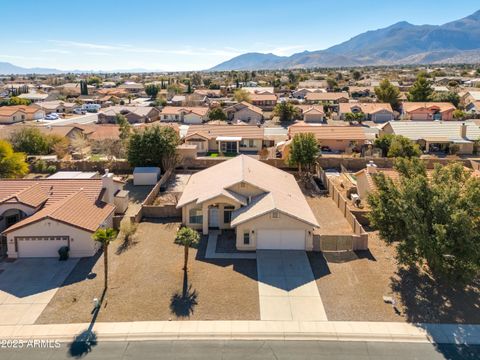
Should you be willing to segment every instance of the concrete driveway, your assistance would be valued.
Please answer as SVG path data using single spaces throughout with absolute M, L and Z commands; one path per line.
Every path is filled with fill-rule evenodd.
M 76 265 L 79 259 L 70 259 L 67 261 L 60 261 L 55 258 L 32 258 L 30 259 L 19 259 L 12 263 L 0 263 L 0 268 L 4 270 L 0 274 L 0 325 L 21 325 L 34 324 L 37 319 L 50 301 L 56 292 Z
M 321 298 L 305 251 L 267 250 L 257 250 L 257 268 L 260 303 L 260 316 L 261 320 L 284 320 L 307 321 L 325 321 L 327 318 Z

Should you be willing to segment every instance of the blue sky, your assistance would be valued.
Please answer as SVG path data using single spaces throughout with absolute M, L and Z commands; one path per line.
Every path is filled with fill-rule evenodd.
M 27 67 L 49 67 L 61 69 L 102 70 L 141 68 L 160 70 L 199 70 L 208 68 L 245 52 L 271 52 L 282 56 L 306 50 L 320 50 L 344 41 L 364 31 L 381 28 L 403 20 L 416 24 L 440 24 L 464 17 L 480 9 L 479 0 L 404 0 L 400 1 L 378 0 L 365 0 L 361 1 L 345 0 L 326 1 L 304 0 L 287 1 L 277 0 L 196 0 L 157 1 L 151 0 L 88 0 L 76 1 L 54 0 L 30 0 L 16 1 L 0 0 L 1 31 L 0 36 L 0 60 Z

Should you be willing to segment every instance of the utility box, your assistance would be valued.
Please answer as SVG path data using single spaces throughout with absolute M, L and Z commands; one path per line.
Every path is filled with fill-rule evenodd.
M 160 177 L 161 171 L 160 167 L 136 167 L 133 172 L 134 182 L 134 186 L 147 185 L 155 185 L 158 181 Z

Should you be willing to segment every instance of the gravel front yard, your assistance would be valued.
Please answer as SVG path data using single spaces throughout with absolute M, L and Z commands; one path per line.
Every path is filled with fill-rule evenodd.
M 377 233 L 371 233 L 369 240 L 370 252 L 318 253 L 309 253 L 308 255 L 321 297 L 329 320 L 334 321 L 388 321 L 403 322 L 480 323 L 480 284 L 474 284 L 465 288 L 456 288 L 451 285 L 436 282 L 424 273 L 399 269 L 395 257 L 396 250 L 394 246 L 388 246 L 379 238 Z M 383 295 L 392 296 L 400 313 L 396 313 L 391 304 L 384 304 Z
M 195 320 L 259 320 L 259 300 L 255 260 L 236 260 L 214 261 L 204 259 L 205 245 L 203 240 L 198 250 L 190 249 L 189 270 L 185 278 L 183 270 L 183 248 L 173 243 L 179 223 L 141 222 L 138 228 L 134 245 L 118 255 L 115 250 L 121 245 L 119 239 L 112 243 L 109 255 L 110 263 L 110 287 L 108 291 L 106 304 L 99 313 L 97 321 L 121 321 L 172 320 L 188 319 Z M 101 295 L 103 287 L 103 259 L 101 255 L 98 259 L 82 259 L 39 318 L 36 323 L 70 323 L 91 321 L 92 299 Z

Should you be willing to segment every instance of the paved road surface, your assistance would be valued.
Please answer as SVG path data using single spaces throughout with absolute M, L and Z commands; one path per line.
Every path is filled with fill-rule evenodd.
M 0 348 L 0 360 L 25 359 L 34 360 L 39 359 L 69 359 L 73 358 L 94 359 L 140 359 L 144 360 L 153 359 L 203 359 L 207 360 L 224 359 L 260 359 L 293 360 L 300 359 L 339 360 L 378 360 L 382 359 L 393 360 L 414 360 L 447 359 L 451 360 L 462 359 L 480 359 L 480 346 L 472 347 L 449 345 L 438 345 L 414 343 L 349 342 L 315 341 L 171 341 L 145 341 L 143 342 L 100 342 L 89 347 L 82 344 L 61 344 L 60 348 L 52 350 L 46 349 L 6 349 Z
M 96 113 L 87 113 L 86 115 L 82 115 L 71 118 L 65 119 L 51 120 L 49 121 L 47 120 L 43 123 L 45 126 L 50 125 L 67 125 L 75 123 L 82 124 L 95 123 L 98 119 L 98 114 Z

